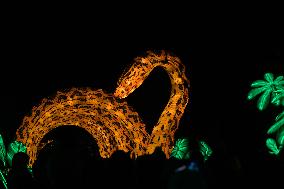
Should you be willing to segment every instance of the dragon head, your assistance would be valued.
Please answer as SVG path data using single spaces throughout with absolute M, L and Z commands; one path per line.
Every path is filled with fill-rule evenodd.
M 141 85 L 146 78 L 147 78 L 151 71 L 155 66 L 150 62 L 148 58 L 141 57 L 137 57 L 132 65 L 131 65 L 129 69 L 126 69 L 122 75 L 117 83 L 117 87 L 113 95 L 119 98 L 125 98 Z

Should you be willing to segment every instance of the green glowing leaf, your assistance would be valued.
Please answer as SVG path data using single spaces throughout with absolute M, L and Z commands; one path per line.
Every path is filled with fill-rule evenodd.
M 23 152 L 26 153 L 27 151 L 26 146 L 22 143 L 17 141 L 13 141 L 15 142 L 10 143 L 8 147 L 7 158 L 7 160 L 10 166 L 12 166 L 12 160 L 14 155 L 19 152 Z
M 284 118 L 284 111 L 278 115 L 275 120 L 277 121 L 283 118 Z
M 283 146 L 284 144 L 284 127 L 281 127 L 278 132 L 277 135 L 277 141 L 280 146 Z
M 280 103 L 279 99 L 276 99 L 276 96 L 281 92 L 279 91 L 284 91 L 284 85 L 283 87 L 281 83 L 284 82 L 283 79 L 284 78 L 283 76 L 279 76 L 273 81 L 274 76 L 273 75 L 272 73 L 266 73 L 264 76 L 264 77 L 266 81 L 262 80 L 258 80 L 253 82 L 251 85 L 251 87 L 256 87 L 258 88 L 253 88 L 248 94 L 248 100 L 250 100 L 254 98 L 256 96 L 264 92 L 260 98 L 259 100 L 258 107 L 259 110 L 262 110 L 266 108 L 270 100 L 270 96 L 272 92 L 272 100 L 271 102 L 276 105 L 280 105 Z
M 4 142 L 1 133 L 0 135 L 0 160 L 2 160 L 4 164 L 5 167 L 6 161 L 6 151 Z
M 265 79 L 270 83 L 272 83 L 274 78 L 273 74 L 271 73 L 266 73 L 264 76 Z
M 280 93 L 276 94 L 272 100 L 273 103 L 278 103 L 276 102 L 280 103 L 280 100 L 284 99 L 284 89 L 282 93 L 282 90 Z
M 276 123 L 271 126 L 267 133 L 270 134 L 274 133 L 275 132 L 281 127 L 284 125 L 284 112 L 281 113 L 277 116 L 275 120 L 276 120 Z
M 271 96 L 271 100 L 272 98 L 271 103 L 277 106 L 281 105 L 280 104 L 280 100 L 278 99 L 276 99 L 276 98 L 278 94 L 275 92 L 273 92 Z
M 250 100 L 254 98 L 254 97 L 258 95 L 264 91 L 268 89 L 268 86 L 263 86 L 263 87 L 252 89 L 248 94 L 248 99 Z
M 199 142 L 200 146 L 199 144 L 200 148 L 200 151 L 204 157 L 205 162 L 208 158 L 209 157 L 211 156 L 213 152 L 211 148 L 210 148 L 208 144 L 207 144 L 203 141 L 201 141 Z
M 267 106 L 270 100 L 270 95 L 272 90 L 270 89 L 269 89 L 265 91 L 260 97 L 258 101 L 258 102 L 257 106 L 259 110 L 264 110 Z
M 284 85 L 284 81 L 279 81 L 278 84 L 280 85 Z
M 283 146 L 284 144 L 284 133 L 282 133 L 282 135 L 277 138 L 277 140 L 279 144 L 279 145 Z
M 171 156 L 176 158 L 179 159 L 185 159 L 189 158 L 190 154 L 189 153 L 189 143 L 188 139 L 178 139 L 176 142 L 174 149 L 172 151 Z
M 284 77 L 282 76 L 278 76 L 274 81 L 275 84 L 280 84 L 280 83 L 283 79 Z
M 254 81 L 251 85 L 251 87 L 259 87 L 267 85 L 267 82 L 263 80 L 256 80 L 258 81 Z
M 2 182 L 5 188 L 8 189 L 7 181 L 6 180 L 4 175 L 0 169 L 0 179 Z
M 282 93 L 283 95 L 284 91 L 284 86 L 280 85 L 278 85 L 274 86 L 278 89 L 274 91 L 278 94 L 281 94 Z
M 266 145 L 271 151 L 268 153 L 272 154 L 276 154 L 275 155 L 279 154 L 279 150 L 276 143 L 274 139 L 270 138 L 269 137 L 266 141 Z

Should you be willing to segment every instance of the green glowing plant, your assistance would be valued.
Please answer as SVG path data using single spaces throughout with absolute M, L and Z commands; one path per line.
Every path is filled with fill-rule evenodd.
M 8 189 L 7 182 L 4 175 L 0 169 L 0 179 L 2 182 L 5 188 Z
M 269 129 L 267 133 L 270 134 L 274 133 L 275 132 L 281 128 L 284 124 L 284 111 L 278 115 L 275 120 L 276 121 L 275 124 L 272 125 Z
M 203 156 L 205 161 L 211 156 L 213 152 L 212 150 L 204 141 L 200 141 L 199 144 L 200 148 L 200 152 L 201 152 Z
M 20 142 L 16 141 L 13 141 L 13 142 L 9 144 L 6 159 L 7 157 L 7 161 L 10 166 L 12 166 L 12 160 L 14 155 L 19 152 L 23 152 L 26 153 L 27 151 L 26 147 L 25 146 L 25 145 Z
M 8 149 L 6 152 L 6 150 L 3 138 L 1 134 L 0 135 L 0 159 L 3 163 L 4 167 L 4 169 L 8 169 L 8 165 L 11 166 L 12 166 L 12 160 L 15 154 L 19 152 L 23 152 L 26 153 L 26 149 L 25 144 L 24 146 L 21 142 L 15 141 L 14 141 L 8 145 Z M 4 170 L 0 170 L 0 179 L 4 185 L 6 189 L 7 189 L 7 183 L 4 175 L 6 175 L 2 173 L 4 172 L 8 172 Z
M 190 159 L 190 151 L 189 140 L 185 138 L 181 139 L 179 139 L 177 140 L 173 150 L 172 149 L 171 157 L 182 160 L 183 159 Z M 205 161 L 211 156 L 213 152 L 212 150 L 206 142 L 202 141 L 200 141 L 199 144 L 200 152 L 203 156 Z
M 176 158 L 179 159 L 188 159 L 190 158 L 189 145 L 189 141 L 186 139 L 177 139 L 176 143 L 173 150 L 172 151 L 171 156 Z
M 274 77 L 272 73 L 266 73 L 264 76 L 265 80 L 260 80 L 254 81 L 250 86 L 254 88 L 248 93 L 248 99 L 250 100 L 257 96 L 257 95 L 261 94 L 261 95 L 258 100 L 257 106 L 259 110 L 264 110 L 268 105 L 272 95 L 272 97 L 276 97 L 278 94 L 279 93 L 284 90 L 284 83 L 283 76 L 279 76 L 274 80 L 273 81 Z
M 254 98 L 258 95 L 260 95 L 259 100 L 258 98 L 257 106 L 260 111 L 264 110 L 268 106 L 269 102 L 274 105 L 276 106 L 280 106 L 280 105 L 284 106 L 284 77 L 282 76 L 278 76 L 274 81 L 274 77 L 272 73 L 266 73 L 264 76 L 265 80 L 260 80 L 254 81 L 250 86 L 254 88 L 248 93 L 248 100 L 250 100 Z M 266 145 L 270 151 L 269 153 L 271 154 L 278 155 L 281 151 L 284 145 L 284 111 L 278 115 L 275 120 L 275 123 L 268 129 L 267 134 L 272 134 L 277 133 L 276 140 L 269 138 L 266 141 Z
M 6 151 L 2 135 L 0 133 L 0 159 L 3 163 L 3 166 L 6 167 Z M 5 188 L 8 189 L 7 182 L 5 177 L 1 169 L 0 170 L 0 179 L 2 182 Z
M 23 152 L 26 153 L 26 149 L 25 145 L 20 142 L 16 141 L 11 142 L 8 146 L 8 150 L 6 152 L 6 150 L 2 135 L 0 133 L 0 157 L 4 165 L 4 167 L 6 167 L 8 162 L 9 167 L 10 166 L 12 166 L 12 160 L 14 155 L 19 152 Z
M 279 154 L 279 150 L 277 146 L 277 144 L 275 140 L 271 138 L 268 138 L 266 141 L 266 146 L 272 151 L 268 152 L 271 154 L 275 154 L 275 155 Z
M 1 133 L 0 136 L 0 158 L 2 161 L 4 166 L 6 166 L 6 160 L 5 162 L 6 156 L 6 150 L 3 139 Z

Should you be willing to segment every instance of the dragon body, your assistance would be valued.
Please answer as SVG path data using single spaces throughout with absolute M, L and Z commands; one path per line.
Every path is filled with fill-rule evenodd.
M 89 88 L 73 88 L 67 91 L 63 91 L 59 92 L 53 97 L 43 99 L 38 106 L 33 107 L 31 114 L 24 117 L 23 121 L 16 134 L 18 141 L 24 143 L 27 149 L 27 153 L 30 157 L 29 167 L 33 165 L 41 148 L 46 144 L 42 140 L 46 134 L 57 127 L 70 125 L 79 127 L 84 129 L 93 136 L 98 145 L 101 157 L 106 158 L 110 157 L 115 151 L 120 150 L 131 153 L 131 158 L 147 154 L 152 154 L 157 147 L 161 147 L 168 159 L 174 146 L 174 133 L 178 128 L 180 120 L 188 103 L 188 95 L 189 83 L 185 73 L 185 68 L 178 57 L 169 54 L 165 51 L 156 52 L 148 51 L 146 55 L 135 58 L 133 63 L 129 69 L 120 77 L 114 94 L 107 93 L 100 89 L 96 90 Z M 170 98 L 151 134 L 146 133 L 146 127 L 139 115 L 132 107 L 130 107 L 124 99 L 143 83 L 155 67 L 161 67 L 166 70 L 170 78 L 172 87 Z

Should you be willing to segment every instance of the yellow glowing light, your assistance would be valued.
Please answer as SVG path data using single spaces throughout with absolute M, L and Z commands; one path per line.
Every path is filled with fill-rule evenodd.
M 66 125 L 74 125 L 84 129 L 92 135 L 98 144 L 101 157 L 108 158 L 117 150 L 121 150 L 125 152 L 131 152 L 131 158 L 135 158 L 142 155 L 153 153 L 156 147 L 161 147 L 168 159 L 174 146 L 174 134 L 178 127 L 181 118 L 188 103 L 188 81 L 185 75 L 185 69 L 180 70 L 180 67 L 184 67 L 178 58 L 170 55 L 163 51 L 156 53 L 149 51 L 145 57 L 139 57 L 135 58 L 134 63 L 126 73 L 121 76 L 114 94 L 109 94 L 100 89 L 96 90 L 89 88 L 82 89 L 78 88 L 73 88 L 66 92 L 58 92 L 53 99 L 43 99 L 38 106 L 33 107 L 31 115 L 24 117 L 23 121 L 16 134 L 18 140 L 27 146 L 27 152 L 30 157 L 29 165 L 32 166 L 36 159 L 39 152 L 49 141 L 45 144 L 42 140 L 46 134 L 55 128 Z M 156 125 L 150 135 L 146 132 L 146 128 L 138 114 L 127 103 L 121 99 L 126 97 L 142 84 L 153 69 L 158 66 L 164 68 L 167 72 L 171 80 L 172 87 L 171 96 Z

